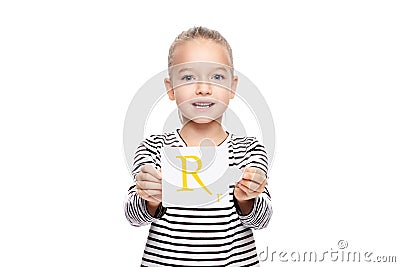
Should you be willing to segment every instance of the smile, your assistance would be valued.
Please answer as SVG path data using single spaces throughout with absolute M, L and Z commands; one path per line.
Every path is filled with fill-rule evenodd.
M 202 109 L 209 108 L 215 104 L 216 103 L 206 102 L 195 102 L 197 103 L 193 103 L 192 105 L 197 108 Z

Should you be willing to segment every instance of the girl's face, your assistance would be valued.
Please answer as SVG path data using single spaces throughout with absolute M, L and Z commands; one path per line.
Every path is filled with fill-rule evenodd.
M 207 123 L 214 120 L 220 121 L 229 103 L 229 99 L 234 98 L 238 77 L 233 75 L 233 71 L 229 66 L 231 65 L 228 51 L 225 47 L 211 40 L 201 39 L 195 39 L 179 44 L 175 49 L 173 56 L 174 65 L 170 70 L 171 77 L 164 80 L 168 95 L 171 100 L 176 100 L 176 103 L 184 119 L 193 121 L 197 123 Z

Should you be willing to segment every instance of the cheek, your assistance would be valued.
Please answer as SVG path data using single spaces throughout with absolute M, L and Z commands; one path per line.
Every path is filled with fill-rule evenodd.
M 190 98 L 189 98 L 184 95 L 177 93 L 179 94 L 175 94 L 176 100 L 176 102 L 177 106 L 181 106 L 188 102 L 189 99 L 190 101 Z
M 193 93 L 192 93 L 194 89 L 193 90 L 193 86 L 188 85 L 186 86 L 181 86 L 175 89 L 174 92 L 174 93 L 177 103 L 181 103 L 185 101 L 186 101 L 192 97 Z
M 221 87 L 217 88 L 213 91 L 214 93 L 215 98 L 216 98 L 220 101 L 224 103 L 225 103 L 229 102 L 230 90 L 226 88 L 219 88 Z

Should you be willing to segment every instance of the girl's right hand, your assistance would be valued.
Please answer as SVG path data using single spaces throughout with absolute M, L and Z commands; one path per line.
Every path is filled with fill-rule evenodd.
M 140 172 L 136 176 L 136 184 L 137 192 L 139 196 L 146 200 L 151 207 L 157 207 L 161 203 L 162 199 L 162 187 L 161 180 L 162 178 L 161 169 L 157 170 L 152 164 L 146 164 L 141 167 Z

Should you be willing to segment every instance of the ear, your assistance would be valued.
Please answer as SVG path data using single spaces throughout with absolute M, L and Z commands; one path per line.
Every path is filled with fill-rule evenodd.
M 172 86 L 171 82 L 169 78 L 165 78 L 164 80 L 164 84 L 169 98 L 171 100 L 175 100 L 174 91 L 172 87 Z
M 232 99 L 233 99 L 235 95 L 238 82 L 238 76 L 234 76 L 232 82 L 230 94 L 229 98 Z

